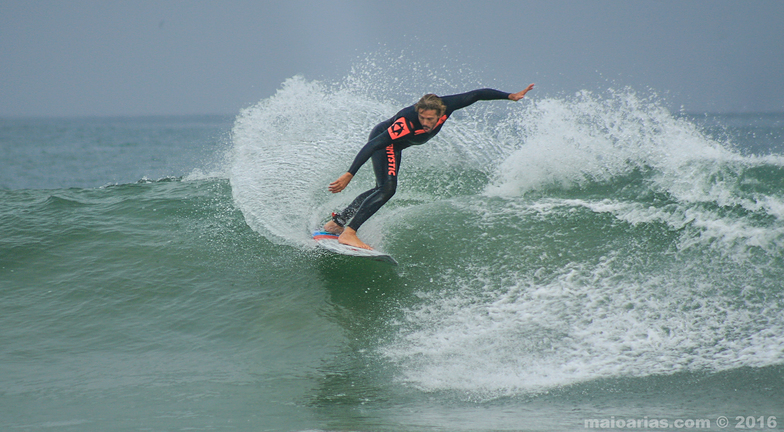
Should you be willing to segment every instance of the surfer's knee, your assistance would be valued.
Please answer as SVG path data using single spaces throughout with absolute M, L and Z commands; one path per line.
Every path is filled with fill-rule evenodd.
M 389 181 L 380 187 L 380 191 L 384 202 L 388 201 L 395 194 L 397 185 L 397 181 Z

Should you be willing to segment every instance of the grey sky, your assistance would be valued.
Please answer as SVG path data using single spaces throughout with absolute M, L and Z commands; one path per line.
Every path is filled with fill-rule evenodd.
M 423 61 L 445 47 L 484 79 L 508 91 L 518 91 L 531 82 L 537 82 L 536 96 L 556 96 L 584 89 L 599 90 L 629 86 L 640 92 L 654 91 L 665 98 L 667 107 L 694 112 L 784 111 L 784 1 L 408 1 L 161 1 L 70 1 L 0 0 L 0 116 L 59 115 L 232 114 L 273 94 L 284 80 L 299 73 L 307 79 L 339 80 L 359 58 L 382 49 L 410 51 L 410 58 Z

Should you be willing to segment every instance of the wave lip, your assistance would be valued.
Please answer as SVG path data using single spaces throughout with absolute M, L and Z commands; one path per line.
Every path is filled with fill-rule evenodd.
M 230 173 L 230 178 L 235 202 L 242 211 L 249 226 L 279 244 L 310 244 L 308 232 L 321 222 L 319 218 L 328 216 L 332 208 L 338 207 L 347 194 L 331 197 L 326 193 L 327 185 L 347 168 L 372 125 L 386 114 L 382 104 L 356 96 L 349 90 L 334 90 L 318 82 L 308 81 L 298 76 L 287 80 L 276 94 L 241 112 L 237 117 L 232 133 L 234 145 Z

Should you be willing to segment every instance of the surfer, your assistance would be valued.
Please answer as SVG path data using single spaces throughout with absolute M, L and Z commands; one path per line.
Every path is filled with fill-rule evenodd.
M 328 190 L 334 194 L 343 191 L 363 164 L 371 158 L 376 178 L 376 187 L 361 194 L 347 207 L 339 213 L 332 213 L 332 219 L 324 225 L 324 231 L 339 234 L 339 243 L 367 249 L 373 249 L 359 239 L 356 232 L 363 223 L 376 212 L 395 194 L 402 150 L 413 145 L 422 145 L 439 132 L 444 123 L 454 111 L 464 108 L 480 100 L 496 100 L 507 99 L 518 102 L 526 93 L 533 89 L 534 84 L 530 84 L 526 89 L 516 93 L 508 93 L 492 89 L 479 89 L 460 94 L 441 97 L 431 94 L 424 95 L 415 105 L 404 108 L 393 117 L 378 124 L 371 132 L 368 141 L 358 153 L 348 171 L 329 185 Z

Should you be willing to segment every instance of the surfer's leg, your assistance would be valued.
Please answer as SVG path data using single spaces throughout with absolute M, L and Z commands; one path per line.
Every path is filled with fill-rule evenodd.
M 395 194 L 397 182 L 396 179 L 387 182 L 382 186 L 376 189 L 364 200 L 354 216 L 346 226 L 356 230 L 368 219 L 374 214 Z
M 379 179 L 379 173 L 375 166 L 376 162 L 374 160 L 374 166 L 377 182 L 377 187 L 364 192 L 355 198 L 352 203 L 340 212 L 332 214 L 332 220 L 327 222 L 324 226 L 324 230 L 331 233 L 340 234 L 343 232 L 346 225 L 355 215 L 366 198 L 378 190 Z M 386 121 L 380 123 L 373 128 L 369 135 L 369 141 L 378 135 L 386 132 L 391 123 Z
M 341 234 L 343 231 L 346 224 L 356 213 L 358 209 L 367 197 L 377 190 L 376 187 L 357 196 L 352 203 L 339 213 L 332 213 L 332 220 L 328 221 L 324 226 L 324 231 L 330 232 L 336 234 Z
M 378 189 L 377 187 L 364 192 L 356 197 L 344 210 L 339 213 L 333 214 L 333 221 L 342 227 L 344 227 L 352 217 L 353 218 L 359 208 L 366 198 L 376 191 Z
M 363 201 L 339 238 L 340 243 L 371 249 L 356 236 L 356 232 L 363 223 L 380 209 L 396 192 L 398 170 L 399 170 L 401 152 L 391 145 L 385 149 L 377 151 L 371 156 L 376 176 L 377 185 Z

